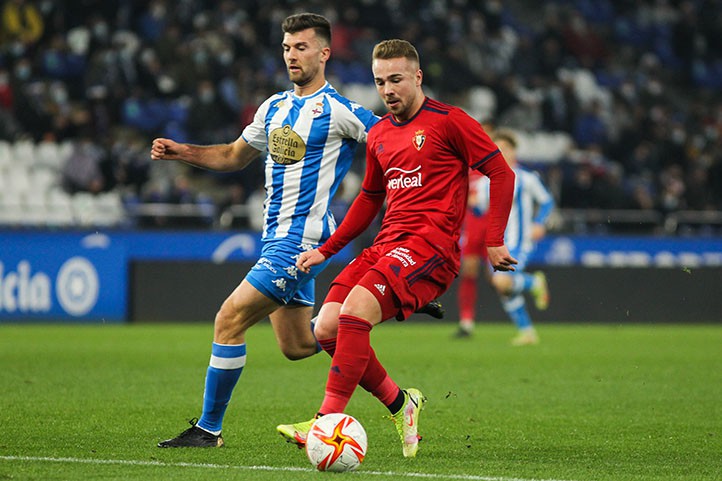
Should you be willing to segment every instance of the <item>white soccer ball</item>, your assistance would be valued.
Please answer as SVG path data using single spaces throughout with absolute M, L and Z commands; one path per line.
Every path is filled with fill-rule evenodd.
M 306 443 L 306 453 L 312 464 L 320 471 L 344 472 L 356 469 L 362 463 L 367 451 L 367 436 L 363 427 L 356 419 L 349 415 L 341 413 L 333 413 L 322 416 L 314 422 L 307 436 Z

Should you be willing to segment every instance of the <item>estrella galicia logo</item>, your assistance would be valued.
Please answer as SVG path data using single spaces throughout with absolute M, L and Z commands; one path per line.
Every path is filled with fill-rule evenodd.
M 60 267 L 56 281 L 56 295 L 61 306 L 68 314 L 76 316 L 81 316 L 86 314 L 96 305 L 99 291 L 99 281 L 98 274 L 94 266 L 87 259 L 77 256 L 69 259 Z
M 287 165 L 294 164 L 300 161 L 305 157 L 306 151 L 306 145 L 302 138 L 294 131 L 290 125 L 285 125 L 271 131 L 268 137 L 268 150 L 272 159 L 276 164 Z

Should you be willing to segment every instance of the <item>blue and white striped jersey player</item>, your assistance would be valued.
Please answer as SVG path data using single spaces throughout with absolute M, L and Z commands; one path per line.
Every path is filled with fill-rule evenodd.
M 259 107 L 252 123 L 245 128 L 240 137 L 230 144 L 203 146 L 180 144 L 168 139 L 154 139 L 150 157 L 155 160 L 179 160 L 198 167 L 219 171 L 241 170 L 265 150 L 265 190 L 263 245 L 261 256 L 242 281 L 223 303 L 216 315 L 211 357 L 206 376 L 202 415 L 177 437 L 159 443 L 158 447 L 217 447 L 223 445 L 222 423 L 229 400 L 246 362 L 245 334 L 248 328 L 266 317 L 270 317 L 281 351 L 290 360 L 302 359 L 319 352 L 311 325 L 314 296 L 314 279 L 323 264 L 306 275 L 295 268 L 297 255 L 324 243 L 337 227 L 328 206 L 352 162 L 357 144 L 366 141 L 367 131 L 379 120 L 372 112 L 341 96 L 325 79 L 325 66 L 330 54 L 331 32 L 329 22 L 320 15 L 305 13 L 287 17 L 283 23 L 283 57 L 294 89 L 273 95 Z
M 513 201 L 504 237 L 504 241 L 513 257 L 518 259 L 515 272 L 494 272 L 491 277 L 492 286 L 500 296 L 502 307 L 518 329 L 518 333 L 512 340 L 512 345 L 519 346 L 538 344 L 539 338 L 527 309 L 524 293 L 528 292 L 533 296 L 537 309 L 543 310 L 548 307 L 549 297 L 547 281 L 543 272 L 539 271 L 532 273 L 525 272 L 526 263 L 536 244 L 546 233 L 545 224 L 554 207 L 554 199 L 536 173 L 524 169 L 518 165 L 516 152 L 517 142 L 516 137 L 511 131 L 500 129 L 491 136 L 516 175 Z M 481 213 L 487 211 L 489 195 L 489 182 L 487 177 L 481 177 L 478 181 L 477 211 Z

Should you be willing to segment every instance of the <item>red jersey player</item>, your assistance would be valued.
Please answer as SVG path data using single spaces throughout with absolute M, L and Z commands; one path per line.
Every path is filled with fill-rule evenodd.
M 319 248 L 300 253 L 296 267 L 305 272 L 337 252 L 367 228 L 386 200 L 387 209 L 379 232 L 373 243 L 345 268 L 333 282 L 319 314 L 315 333 L 323 348 L 333 356 L 323 401 L 316 416 L 343 411 L 358 384 L 371 392 L 390 410 L 400 436 L 405 457 L 415 457 L 418 445 L 418 416 L 426 399 L 418 389 L 401 390 L 377 359 L 369 341 L 371 328 L 387 319 L 404 318 L 447 290 L 459 270 L 459 235 L 467 203 L 469 166 L 490 177 L 491 198 L 487 239 L 489 263 L 499 271 L 513 270 L 516 262 L 504 244 L 503 237 L 513 195 L 514 176 L 497 147 L 478 124 L 460 109 L 426 98 L 422 90 L 422 73 L 415 48 L 405 40 L 387 40 L 376 45 L 373 52 L 373 73 L 378 92 L 389 111 L 369 132 L 367 144 L 367 167 L 361 191 L 336 232 Z M 291 442 L 303 444 L 312 421 L 278 426 L 277 430 Z
M 485 267 L 487 258 L 485 241 L 486 237 L 487 217 L 476 212 L 470 206 L 465 213 L 460 241 L 461 251 L 461 264 L 459 276 L 459 287 L 457 295 L 460 319 L 459 326 L 454 337 L 466 337 L 470 336 L 474 326 L 475 311 L 477 300 L 477 282 L 481 274 L 490 279 L 491 275 Z M 484 175 L 477 171 L 470 168 L 469 177 L 469 206 L 476 205 L 476 192 L 477 180 Z

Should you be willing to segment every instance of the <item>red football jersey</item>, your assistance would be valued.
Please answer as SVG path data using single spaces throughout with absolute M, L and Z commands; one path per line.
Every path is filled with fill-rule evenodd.
M 381 119 L 369 132 L 367 142 L 367 160 L 366 171 L 360 194 L 354 201 L 340 226 L 319 250 L 326 258 L 334 254 L 368 227 L 386 198 L 387 210 L 374 244 L 394 241 L 407 234 L 419 235 L 436 248 L 446 261 L 458 271 L 460 255 L 458 241 L 467 204 L 469 167 L 489 175 L 492 187 L 488 213 L 489 224 L 486 237 L 486 246 L 500 246 L 504 244 L 503 236 L 513 198 L 514 174 L 495 145 L 477 122 L 461 109 L 427 98 L 418 113 L 408 121 L 398 124 L 389 113 Z
M 469 184 L 469 168 L 486 172 L 485 164 L 496 157 L 506 164 L 499 150 L 479 124 L 461 109 L 427 98 L 419 112 L 411 120 L 401 123 L 396 122 L 391 114 L 387 114 L 369 131 L 367 143 L 367 167 L 362 189 L 370 194 L 386 192 L 387 210 L 375 243 L 394 240 L 407 233 L 417 234 L 436 246 L 448 261 L 458 265 L 459 254 L 458 239 L 467 204 Z M 490 233 L 487 239 L 493 239 L 494 245 L 503 245 L 503 234 L 509 210 L 503 217 L 503 225 L 496 225 L 496 232 Z

